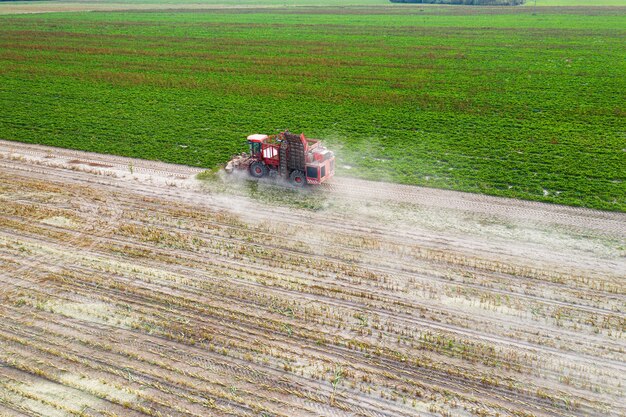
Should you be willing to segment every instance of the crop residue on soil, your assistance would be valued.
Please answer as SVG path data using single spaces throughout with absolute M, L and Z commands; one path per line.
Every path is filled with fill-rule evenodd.
M 199 169 L 12 143 L 10 150 L 0 143 L 0 282 L 0 312 L 0 412 L 66 416 L 82 412 L 92 415 L 225 415 L 320 416 L 387 415 L 391 416 L 558 415 L 618 416 L 626 412 L 619 399 L 624 397 L 625 305 L 625 215 L 339 178 L 328 189 L 302 194 L 270 183 L 218 178 L 202 182 L 194 179 Z

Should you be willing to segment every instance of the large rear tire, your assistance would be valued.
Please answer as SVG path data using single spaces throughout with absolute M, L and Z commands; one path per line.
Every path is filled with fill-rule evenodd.
M 250 165 L 249 169 L 250 175 L 256 178 L 261 178 L 267 175 L 268 173 L 268 169 L 266 165 L 259 161 L 255 161 Z
M 290 182 L 293 186 L 300 187 L 304 187 L 307 183 L 305 174 L 301 171 L 297 170 L 294 170 L 290 175 Z

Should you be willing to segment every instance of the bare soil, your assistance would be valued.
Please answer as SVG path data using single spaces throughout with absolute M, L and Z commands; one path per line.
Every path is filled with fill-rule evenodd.
M 276 6 L 264 6 L 258 5 L 254 6 L 244 5 L 226 5 L 199 3 L 190 3 L 186 4 L 180 3 L 126 3 L 122 2 L 116 3 L 99 2 L 95 1 L 91 2 L 37 1 L 30 2 L 24 1 L 15 1 L 17 2 L 0 3 L 0 15 L 7 14 L 55 13 L 62 12 L 111 11 L 167 11 L 171 10 L 182 11 L 205 11 L 218 10 L 241 9 L 264 9 Z
M 197 168 L 0 141 L 0 364 L 0 415 L 346 416 L 625 416 L 626 356 L 626 215 L 431 189 L 337 178 L 327 187 L 297 192 L 280 184 L 218 174 L 206 181 L 197 180 Z

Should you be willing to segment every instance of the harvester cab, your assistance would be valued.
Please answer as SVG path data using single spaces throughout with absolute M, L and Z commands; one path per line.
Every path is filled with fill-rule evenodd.
M 281 176 L 296 186 L 303 186 L 307 184 L 321 184 L 329 179 L 334 175 L 335 159 L 333 152 L 324 147 L 320 140 L 307 138 L 303 134 L 297 135 L 285 130 L 277 135 L 252 134 L 247 137 L 250 155 L 243 153 L 234 157 L 226 166 L 225 171 L 230 173 L 235 170 L 248 171 L 250 175 L 256 178 Z
M 248 135 L 247 142 L 249 146 L 250 155 L 256 157 L 260 157 L 262 145 L 263 141 L 269 137 L 266 135 L 254 134 L 254 135 Z

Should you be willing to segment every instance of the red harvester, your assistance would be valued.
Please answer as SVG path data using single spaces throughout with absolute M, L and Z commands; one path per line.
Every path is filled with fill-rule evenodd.
M 251 176 L 258 178 L 277 175 L 289 180 L 294 186 L 303 186 L 307 184 L 320 184 L 329 179 L 334 175 L 335 158 L 333 153 L 324 147 L 319 140 L 306 138 L 303 133 L 299 135 L 286 131 L 271 136 L 260 134 L 254 134 L 247 137 L 247 142 L 250 148 L 250 154 L 243 153 L 234 157 L 226 166 L 225 171 L 230 173 L 236 170 L 247 170 Z

